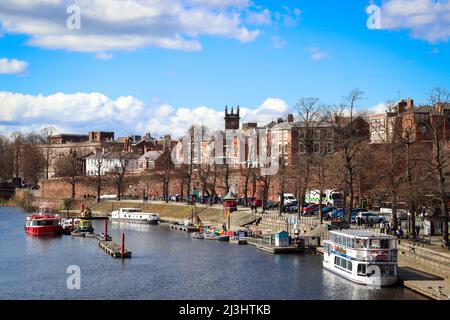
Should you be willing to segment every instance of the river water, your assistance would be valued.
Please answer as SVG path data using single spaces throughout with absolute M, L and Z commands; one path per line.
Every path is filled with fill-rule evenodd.
M 375 300 L 380 299 L 423 299 L 418 295 L 401 287 L 374 289 L 352 283 L 321 268 L 322 255 L 274 255 L 258 251 L 254 247 L 231 245 L 225 242 L 193 240 L 188 234 L 161 226 L 149 226 L 126 223 L 109 223 L 109 232 L 116 241 L 124 231 L 126 235 L 126 247 L 133 251 L 133 258 L 126 260 L 113 259 L 98 247 L 95 239 L 62 236 L 54 238 L 42 238 L 26 235 L 23 229 L 27 215 L 17 208 L 0 207 L 0 299 L 174 299 L 199 300 L 208 299 L 283 300 L 316 299 L 320 300 L 351 299 Z M 81 274 L 81 289 L 67 289 L 67 279 L 71 274 L 65 273 L 70 265 L 80 266 Z M 103 232 L 104 221 L 93 221 L 97 232 Z

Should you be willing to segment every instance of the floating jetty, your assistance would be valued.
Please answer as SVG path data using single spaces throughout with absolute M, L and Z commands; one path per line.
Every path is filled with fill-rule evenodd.
M 231 244 L 246 245 L 247 243 L 247 239 L 234 239 L 230 238 L 229 243 Z
M 199 231 L 198 230 L 198 227 L 193 226 L 189 226 L 174 224 L 170 224 L 170 228 L 173 229 L 181 231 L 190 233 Z
M 293 254 L 304 253 L 305 249 L 301 247 L 296 247 L 292 246 L 286 247 L 279 247 L 271 245 L 265 244 L 256 244 L 255 247 L 259 250 L 275 254 Z
M 125 235 L 126 234 L 122 233 L 122 241 L 121 245 L 117 244 L 118 243 L 113 242 L 111 236 L 108 235 L 108 228 L 107 221 L 105 221 L 105 232 L 96 236 L 98 240 L 98 244 L 100 248 L 110 255 L 115 258 L 120 258 L 122 259 L 127 258 L 131 258 L 132 252 L 125 248 Z
M 132 252 L 124 247 L 124 242 L 123 240 L 122 245 L 117 244 L 112 241 L 107 241 L 101 240 L 97 243 L 99 243 L 99 247 L 103 249 L 104 251 L 110 255 L 115 258 L 131 258 L 132 254 Z M 123 237 L 124 239 L 124 234 Z

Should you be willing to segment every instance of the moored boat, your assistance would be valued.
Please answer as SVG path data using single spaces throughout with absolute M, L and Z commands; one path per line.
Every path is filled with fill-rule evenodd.
M 29 234 L 40 236 L 41 235 L 60 235 L 63 229 L 61 225 L 61 218 L 50 214 L 40 214 L 38 215 L 34 215 L 28 216 L 26 221 L 25 232 Z
M 347 230 L 345 231 L 330 231 L 330 240 L 324 241 L 324 254 L 323 267 L 326 269 L 352 281 L 360 284 L 376 286 L 388 286 L 396 283 L 398 274 L 397 267 L 397 244 L 396 240 L 393 236 L 365 231 L 355 230 Z
M 72 218 L 68 218 L 70 219 L 62 219 L 61 223 L 62 227 L 63 228 L 62 233 L 66 235 L 70 235 L 78 226 L 80 222 L 80 219 Z
M 160 220 L 160 215 L 157 213 L 147 213 L 141 212 L 141 210 L 137 208 L 121 208 L 118 210 L 112 212 L 111 216 L 111 220 L 114 221 L 128 222 L 146 224 L 159 224 Z
M 208 234 L 206 234 L 204 238 L 205 240 L 209 240 L 224 241 L 229 241 L 230 236 L 224 235 Z
M 193 239 L 197 239 L 204 240 L 205 238 L 205 234 L 200 232 L 194 232 L 193 234 L 192 232 L 192 237 Z
M 80 219 L 78 226 L 76 227 L 74 231 L 78 232 L 87 233 L 93 233 L 94 231 L 94 229 L 92 225 L 92 222 L 89 220 Z

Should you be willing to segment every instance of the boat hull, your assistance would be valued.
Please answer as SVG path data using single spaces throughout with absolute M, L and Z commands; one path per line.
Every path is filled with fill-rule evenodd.
M 57 235 L 61 234 L 63 230 L 61 226 L 43 226 L 35 227 L 37 226 L 32 226 L 30 227 L 25 227 L 25 232 L 29 234 L 40 236 L 41 235 Z
M 355 283 L 370 286 L 392 286 L 398 283 L 398 277 L 378 277 L 374 278 L 363 276 L 355 276 L 352 274 L 348 273 L 333 266 L 331 266 L 325 262 L 323 262 L 323 268 L 331 272 L 349 280 Z
M 138 224 L 155 225 L 159 224 L 160 221 L 158 220 L 146 220 L 132 219 L 128 219 L 114 218 L 110 220 L 114 222 L 126 222 Z
M 225 241 L 229 241 L 230 236 L 205 236 L 205 238 L 203 239 L 208 240 Z

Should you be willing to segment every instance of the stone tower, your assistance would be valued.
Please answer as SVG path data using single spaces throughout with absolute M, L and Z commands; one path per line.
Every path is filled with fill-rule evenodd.
M 228 108 L 226 105 L 225 110 L 225 129 L 228 130 L 238 130 L 240 126 L 240 108 L 238 105 L 237 109 L 237 111 L 238 112 L 234 113 L 234 109 L 232 108 L 230 113 L 228 113 Z

